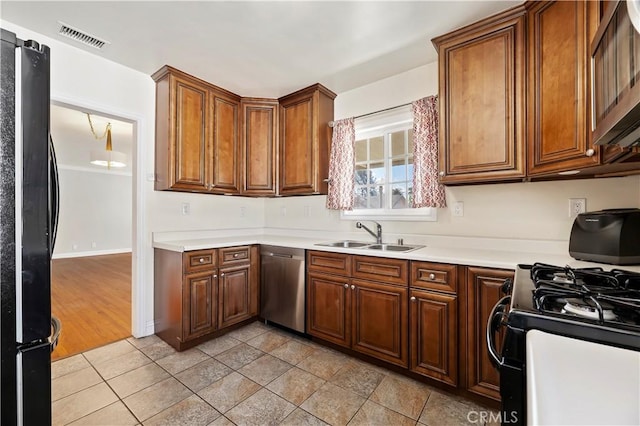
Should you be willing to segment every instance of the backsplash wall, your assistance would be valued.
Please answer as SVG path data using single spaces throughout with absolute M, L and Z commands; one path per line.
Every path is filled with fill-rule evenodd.
M 464 202 L 464 217 L 452 217 L 451 208 L 438 209 L 437 222 L 401 222 L 381 221 L 385 234 L 409 234 L 532 239 L 568 241 L 573 218 L 569 216 L 569 198 L 587 198 L 587 211 L 621 207 L 640 207 L 640 176 L 620 178 L 594 179 L 546 182 L 536 182 L 448 187 L 446 193 L 449 206 L 458 201 Z M 265 226 L 275 228 L 289 228 L 310 230 L 361 232 L 364 240 L 371 238 L 365 232 L 355 229 L 355 220 L 340 220 L 340 212 L 325 210 L 325 196 L 270 199 L 265 203 Z

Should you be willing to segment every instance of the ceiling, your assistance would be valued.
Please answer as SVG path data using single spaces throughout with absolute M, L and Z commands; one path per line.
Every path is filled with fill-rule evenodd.
M 86 112 L 58 105 L 52 103 L 50 111 L 50 130 L 56 152 L 57 163 L 61 167 L 69 166 L 75 168 L 102 172 L 106 171 L 112 173 L 131 173 L 132 165 L 133 124 L 101 116 L 92 113 L 91 118 L 96 134 L 101 137 L 104 133 L 108 122 L 112 124 L 112 142 L 113 150 L 124 153 L 127 157 L 126 168 L 113 168 L 109 170 L 103 167 L 90 164 L 90 155 L 92 150 L 104 150 L 106 145 L 106 138 L 96 140 L 91 132 Z
M 278 97 L 318 82 L 339 93 L 436 61 L 437 56 L 430 39 L 522 2 L 518 0 L 484 1 L 480 0 L 399 2 L 395 1 L 316 2 L 290 1 L 262 2 L 175 1 L 109 2 L 8 1 L 2 0 L 2 19 L 27 28 L 150 75 L 166 63 L 242 96 Z M 60 22 L 110 42 L 101 50 L 86 46 L 58 34 Z

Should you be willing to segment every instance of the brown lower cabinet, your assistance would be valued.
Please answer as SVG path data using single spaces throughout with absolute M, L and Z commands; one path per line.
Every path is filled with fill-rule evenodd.
M 467 332 L 466 351 L 466 368 L 467 376 L 466 387 L 468 391 L 497 400 L 501 399 L 499 390 L 500 380 L 498 371 L 491 362 L 488 355 L 486 336 L 487 321 L 494 306 L 503 296 L 501 289 L 504 282 L 507 278 L 513 278 L 515 272 L 511 271 L 472 267 L 467 267 L 467 292 L 466 321 Z M 495 343 L 500 347 L 502 340 L 500 335 Z
M 404 368 L 457 389 L 499 401 L 499 373 L 489 361 L 486 343 L 486 324 L 492 308 L 502 296 L 501 290 L 505 279 L 513 277 L 513 271 L 457 265 L 351 255 L 317 251 L 307 251 L 307 333 L 312 336 Z
M 411 360 L 410 367 L 412 371 L 453 386 L 458 386 L 458 311 L 459 298 L 457 293 L 458 283 L 458 267 L 454 265 L 413 261 L 411 265 L 410 298 L 410 340 Z
M 377 258 L 311 251 L 307 253 L 308 264 L 307 295 L 307 333 L 319 338 L 403 367 L 408 367 L 408 292 L 407 285 L 386 284 L 387 275 L 379 275 L 380 282 L 353 278 L 349 274 L 352 262 L 364 264 L 368 261 L 381 267 L 380 272 L 384 271 L 386 265 L 395 270 L 399 270 L 406 278 L 409 261 L 393 259 Z M 367 265 L 366 272 L 368 278 L 375 277 L 375 270 Z M 326 264 L 345 266 L 328 269 L 340 275 L 328 274 Z
M 411 289 L 410 294 L 410 328 L 411 362 L 410 367 L 412 371 L 432 378 L 454 386 L 458 386 L 458 347 L 457 343 L 458 333 L 457 309 L 458 299 L 456 295 L 442 294 L 431 291 Z
M 212 337 L 225 328 L 257 316 L 259 295 L 259 253 L 258 246 L 243 246 L 226 248 L 192 251 L 182 253 L 160 249 L 154 249 L 154 307 L 155 333 L 164 340 L 179 351 L 193 346 Z

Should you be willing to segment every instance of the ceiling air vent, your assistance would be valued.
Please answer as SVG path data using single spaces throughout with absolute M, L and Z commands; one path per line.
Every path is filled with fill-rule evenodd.
M 60 27 L 59 34 L 72 39 L 79 42 L 97 49 L 102 49 L 105 44 L 110 44 L 110 42 L 98 38 L 87 33 L 83 31 L 72 27 L 59 21 Z

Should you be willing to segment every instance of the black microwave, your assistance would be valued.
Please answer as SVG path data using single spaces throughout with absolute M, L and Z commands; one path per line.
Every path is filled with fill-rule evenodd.
M 628 147 L 640 145 L 640 34 L 633 26 L 626 0 L 611 1 L 604 12 L 597 31 L 591 45 L 592 129 L 592 140 L 595 145 L 605 145 L 610 144 Z

